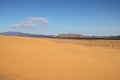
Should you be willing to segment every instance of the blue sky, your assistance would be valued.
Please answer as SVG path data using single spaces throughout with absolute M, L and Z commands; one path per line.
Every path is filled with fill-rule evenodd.
M 120 35 L 120 0 L 0 0 L 0 32 L 9 31 L 17 31 L 29 33 L 44 34 L 51 34 L 70 33 L 76 33 L 86 35 Z M 49 22 L 50 23 L 46 25 L 41 27 L 26 27 L 12 28 L 11 25 L 18 23 L 29 18 L 29 17 L 33 17 L 46 18 Z

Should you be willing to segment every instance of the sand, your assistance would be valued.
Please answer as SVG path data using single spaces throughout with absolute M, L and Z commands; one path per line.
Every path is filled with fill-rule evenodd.
M 73 43 L 68 43 L 68 44 L 60 42 L 55 42 L 57 41 L 41 38 L 34 38 L 24 37 L 6 36 L 0 36 L 0 80 L 120 80 L 120 49 L 116 49 L 100 47 L 93 47 L 81 45 L 71 44 Z

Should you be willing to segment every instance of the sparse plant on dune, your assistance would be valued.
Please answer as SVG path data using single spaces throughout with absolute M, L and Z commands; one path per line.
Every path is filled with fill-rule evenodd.
M 99 47 L 109 48 L 120 49 L 120 40 L 81 40 L 67 39 L 52 39 L 56 42 L 59 43 L 68 43 L 80 45 L 86 46 Z

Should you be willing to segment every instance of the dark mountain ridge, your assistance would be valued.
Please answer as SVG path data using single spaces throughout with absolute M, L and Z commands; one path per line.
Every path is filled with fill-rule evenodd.
M 1 32 L 0 35 L 4 35 L 15 36 L 21 36 L 34 37 L 49 37 L 51 35 L 47 35 L 37 34 L 33 34 L 20 32 L 10 31 L 6 32 Z
M 15 36 L 19 36 L 32 37 L 40 37 L 53 38 L 67 39 L 97 39 L 110 40 L 120 40 L 120 35 L 116 36 L 86 36 L 79 34 L 74 34 L 70 33 L 66 34 L 52 35 L 48 35 L 36 34 L 25 33 L 21 32 L 9 31 L 7 32 L 1 32 L 0 35 L 4 35 Z

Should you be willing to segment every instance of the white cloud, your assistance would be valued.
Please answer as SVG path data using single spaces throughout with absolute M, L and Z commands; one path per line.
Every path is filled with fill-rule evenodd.
M 44 26 L 48 24 L 49 24 L 49 22 L 46 18 L 36 17 L 31 17 L 27 19 L 22 21 L 23 22 L 17 23 L 12 25 L 11 27 L 15 28 L 22 27 L 39 27 Z

